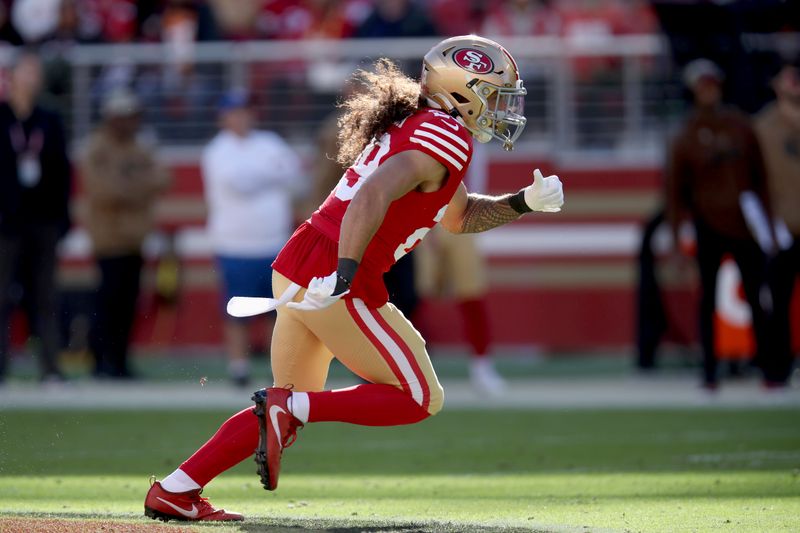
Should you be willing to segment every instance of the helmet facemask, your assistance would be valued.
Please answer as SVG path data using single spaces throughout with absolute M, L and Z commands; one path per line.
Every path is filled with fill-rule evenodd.
M 514 143 L 522 133 L 526 124 L 526 119 L 524 115 L 524 97 L 527 93 L 522 80 L 518 80 L 515 87 L 501 87 L 477 78 L 467 86 L 476 94 L 483 104 L 481 113 L 474 121 L 477 131 L 473 132 L 479 142 L 485 143 L 494 138 L 502 142 L 505 150 L 512 151 Z

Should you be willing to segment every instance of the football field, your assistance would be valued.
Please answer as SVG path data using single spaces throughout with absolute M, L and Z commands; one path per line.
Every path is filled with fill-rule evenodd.
M 116 410 L 63 407 L 54 410 L 30 407 L 0 411 L 0 531 L 354 531 L 500 531 L 791 532 L 800 530 L 800 413 L 794 404 L 739 409 L 728 406 L 625 408 L 616 407 L 478 408 L 458 405 L 419 425 L 393 428 L 367 428 L 330 423 L 311 425 L 301 431 L 297 443 L 286 451 L 279 490 L 271 494 L 260 487 L 253 463 L 249 460 L 213 481 L 204 492 L 215 505 L 245 513 L 246 522 L 228 526 L 156 523 L 141 516 L 149 474 L 167 475 L 233 412 L 228 408 L 145 408 Z

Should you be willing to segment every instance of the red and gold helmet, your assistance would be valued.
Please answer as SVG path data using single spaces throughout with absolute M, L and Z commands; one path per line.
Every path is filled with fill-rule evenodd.
M 503 142 L 505 150 L 511 150 L 525 127 L 524 106 L 525 89 L 515 60 L 502 46 L 492 40 L 474 35 L 465 35 L 446 39 L 435 46 L 424 56 L 421 80 L 421 92 L 429 101 L 452 115 L 460 118 L 478 141 L 485 143 L 495 138 Z

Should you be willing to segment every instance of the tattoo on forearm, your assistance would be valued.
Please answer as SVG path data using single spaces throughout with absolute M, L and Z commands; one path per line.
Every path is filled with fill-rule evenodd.
M 508 200 L 510 194 L 497 197 L 486 196 L 475 194 L 469 194 L 467 204 L 462 221 L 462 233 L 473 233 L 482 232 L 508 223 L 518 219 L 521 215 L 510 206 Z

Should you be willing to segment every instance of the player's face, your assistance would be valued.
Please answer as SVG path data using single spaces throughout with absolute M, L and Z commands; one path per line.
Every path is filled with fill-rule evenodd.
M 491 94 L 487 100 L 488 108 L 496 113 L 499 119 L 507 115 L 515 115 L 524 116 L 524 96 L 516 94 L 502 94 L 498 91 Z
M 509 149 L 522 132 L 526 121 L 524 117 L 524 99 L 525 93 L 517 90 L 496 89 L 486 99 L 487 111 L 492 120 L 492 125 L 495 136 L 504 141 L 504 148 Z

